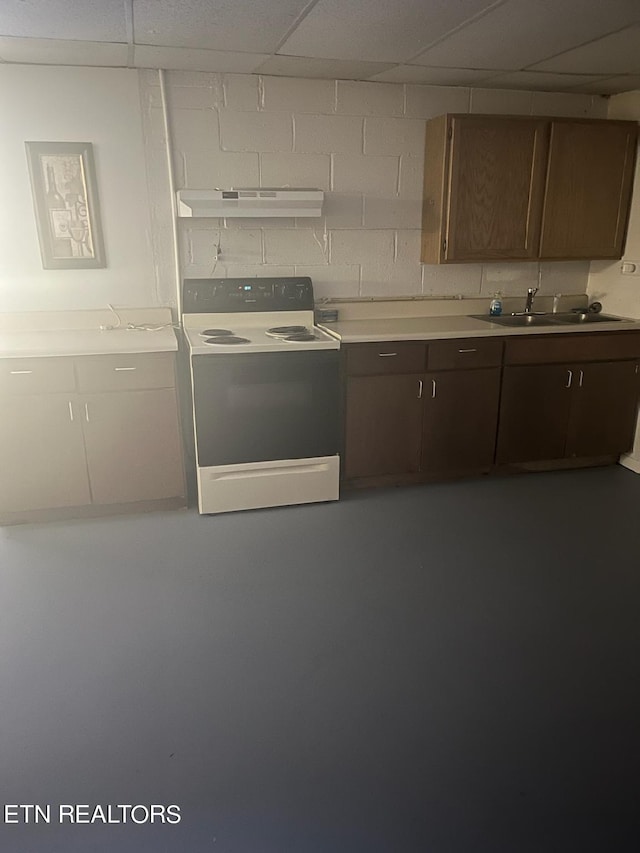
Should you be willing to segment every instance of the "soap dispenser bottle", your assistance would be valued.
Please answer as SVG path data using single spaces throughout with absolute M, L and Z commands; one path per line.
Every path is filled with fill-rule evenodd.
M 492 316 L 500 316 L 502 313 L 502 299 L 501 292 L 497 291 L 491 301 L 489 308 L 489 314 Z

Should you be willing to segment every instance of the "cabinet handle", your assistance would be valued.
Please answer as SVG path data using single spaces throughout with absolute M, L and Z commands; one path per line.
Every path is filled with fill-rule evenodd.
M 396 352 L 386 352 L 384 353 L 378 353 L 379 357 L 391 357 L 396 356 L 399 354 Z
M 583 385 L 584 374 L 583 370 L 580 370 L 579 373 L 579 387 L 581 388 Z
M 114 369 L 116 372 L 121 371 L 134 371 L 138 368 L 134 367 L 115 367 Z
M 467 349 L 459 349 L 458 352 L 461 353 L 470 353 L 477 352 L 477 348 L 469 348 Z
M 437 380 L 433 379 L 431 380 L 432 384 L 432 399 L 436 399 L 437 387 L 436 381 Z
M 89 410 L 88 403 L 85 402 L 84 406 L 85 418 L 86 422 L 89 423 L 90 421 Z
M 10 373 L 12 375 L 22 375 L 31 374 L 34 372 L 31 370 L 11 370 Z
M 567 372 L 568 374 L 566 388 L 570 388 L 572 384 L 573 376 L 573 371 L 569 369 Z
M 68 401 L 68 405 L 70 421 L 74 423 L 74 417 L 73 406 L 71 401 Z
M 421 399 L 423 394 L 423 380 L 420 379 L 419 381 L 418 379 L 419 385 L 418 399 Z

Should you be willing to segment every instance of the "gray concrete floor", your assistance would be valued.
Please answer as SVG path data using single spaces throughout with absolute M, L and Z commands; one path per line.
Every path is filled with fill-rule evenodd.
M 0 825 L 0 849 L 13 853 L 394 853 L 623 851 L 640 849 L 637 789 L 640 772 L 640 477 L 615 467 L 351 494 L 339 503 L 205 517 L 191 511 L 10 528 L 0 533 L 0 796 L 4 804 L 52 804 L 52 823 Z M 178 804 L 183 818 L 179 825 L 59 825 L 58 804 Z

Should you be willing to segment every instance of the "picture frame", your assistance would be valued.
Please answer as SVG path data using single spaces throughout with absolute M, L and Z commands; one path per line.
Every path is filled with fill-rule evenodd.
M 104 268 L 106 264 L 92 144 L 87 142 L 30 142 L 25 142 L 43 269 L 71 269 Z

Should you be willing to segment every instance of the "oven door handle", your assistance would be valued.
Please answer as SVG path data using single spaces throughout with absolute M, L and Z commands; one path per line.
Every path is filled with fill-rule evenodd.
M 271 477 L 279 475 L 286 475 L 316 471 L 328 470 L 329 466 L 327 462 L 280 466 L 274 465 L 273 467 L 269 466 L 261 469 L 250 469 L 228 472 L 208 472 L 207 477 L 211 480 L 235 480 L 260 477 Z

